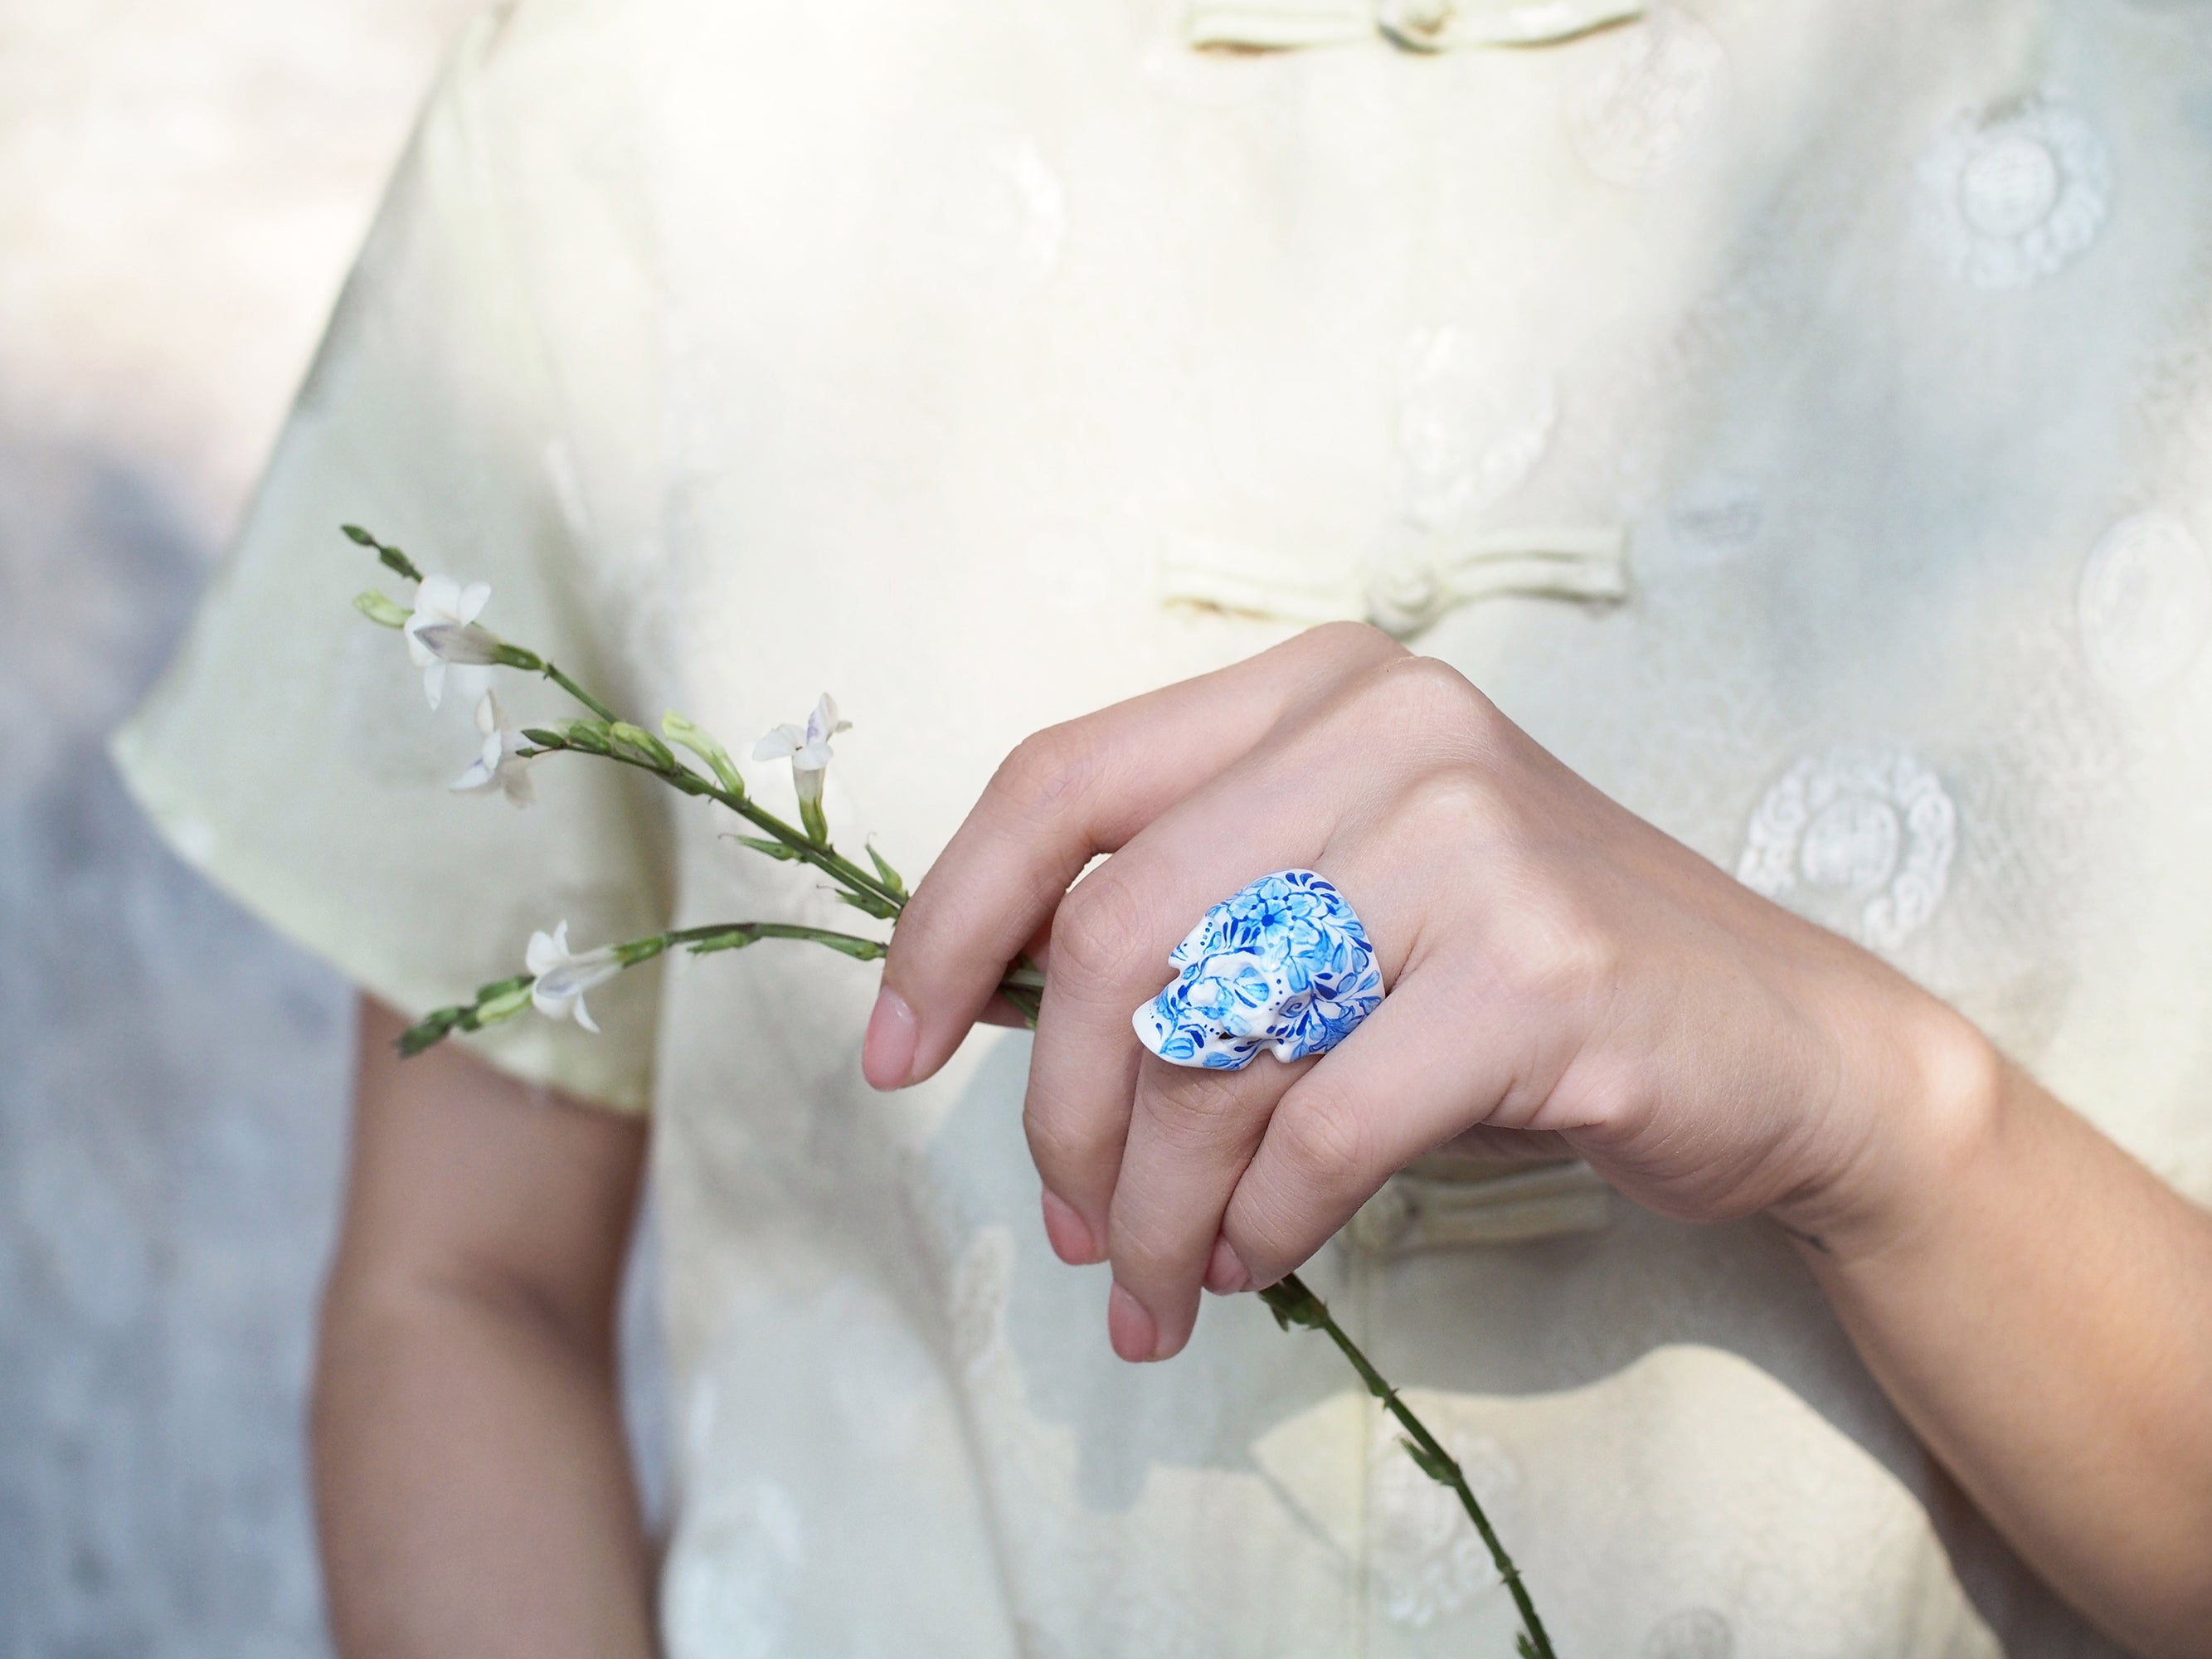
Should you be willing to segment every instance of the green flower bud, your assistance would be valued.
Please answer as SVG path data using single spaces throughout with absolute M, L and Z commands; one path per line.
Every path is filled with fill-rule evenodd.
M 489 1025 L 502 1022 L 515 1016 L 532 1004 L 532 985 L 526 981 L 502 990 L 480 1002 L 477 1009 L 477 1021 L 481 1025 Z
M 568 721 L 562 730 L 567 742 L 572 748 L 589 753 L 609 756 L 612 751 L 610 727 L 606 722 L 595 720 L 579 719 Z
M 357 594 L 353 602 L 355 608 L 373 623 L 394 629 L 403 629 L 412 614 L 411 611 L 377 590 L 368 590 Z
M 609 729 L 614 746 L 619 752 L 662 769 L 673 769 L 678 765 L 673 753 L 659 738 L 642 728 L 625 721 L 616 721 Z
M 744 783 L 726 749 L 716 739 L 684 716 L 672 711 L 664 714 L 661 728 L 665 738 L 696 755 L 708 765 L 726 791 L 742 799 L 745 793 Z

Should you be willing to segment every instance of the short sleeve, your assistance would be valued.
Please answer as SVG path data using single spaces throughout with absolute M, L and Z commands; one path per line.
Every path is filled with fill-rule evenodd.
M 645 781 L 580 756 L 532 765 L 538 804 L 518 811 L 495 789 L 459 793 L 450 787 L 482 748 L 475 718 L 485 687 L 521 725 L 580 711 L 551 684 L 507 671 L 453 668 L 434 713 L 401 635 L 364 620 L 350 600 L 372 586 L 411 605 L 412 588 L 339 533 L 351 521 L 404 548 L 422 569 L 490 585 L 486 625 L 547 655 L 586 684 L 623 690 L 630 677 L 580 520 L 560 389 L 520 261 L 478 93 L 500 26 L 489 19 L 465 34 L 420 123 L 240 532 L 167 676 L 111 745 L 130 787 L 179 852 L 247 906 L 410 1017 L 470 997 L 477 984 L 520 972 L 529 933 L 567 920 L 574 949 L 635 937 L 666 925 L 665 809 Z M 619 1109 L 642 1109 L 650 1097 L 655 975 L 647 967 L 599 988 L 589 1000 L 603 1034 L 529 1015 L 468 1039 L 502 1069 Z

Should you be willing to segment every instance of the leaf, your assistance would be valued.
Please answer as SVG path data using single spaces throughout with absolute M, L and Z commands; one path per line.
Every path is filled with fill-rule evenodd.
M 905 896 L 907 890 L 900 875 L 880 854 L 871 841 L 866 847 L 866 851 L 879 877 L 894 893 Z
M 782 842 L 772 840 L 741 836 L 733 837 L 741 844 L 773 859 L 784 861 L 800 861 L 804 856 L 799 852 Z
M 1327 1313 L 1324 1304 L 1294 1274 L 1258 1292 L 1261 1297 L 1274 1314 L 1279 1324 L 1286 1330 L 1295 1326 L 1309 1329 L 1320 1329 L 1325 1326 Z
M 1516 1650 L 1520 1659 L 1541 1659 L 1527 1632 L 1516 1632 Z
M 1409 1437 L 1401 1437 L 1401 1443 L 1409 1456 L 1425 1475 L 1437 1483 L 1448 1486 L 1456 1486 L 1461 1472 L 1454 1461 L 1431 1452 Z

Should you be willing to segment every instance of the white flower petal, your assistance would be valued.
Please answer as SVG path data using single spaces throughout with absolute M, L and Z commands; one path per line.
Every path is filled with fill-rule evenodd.
M 495 695 L 488 691 L 478 702 L 475 714 L 476 725 L 480 734 L 489 738 L 500 730 L 499 712 Z
M 446 662 L 434 658 L 423 671 L 426 699 L 431 709 L 435 710 L 441 707 L 447 669 Z
M 563 920 L 552 935 L 542 931 L 533 932 L 526 951 L 526 969 L 533 975 L 543 975 L 568 957 L 566 944 L 566 923 Z
M 592 1018 L 580 994 L 574 1000 L 574 1016 L 578 1024 L 593 1035 L 599 1035 L 599 1028 Z
M 753 757 L 758 761 L 770 761 L 795 754 L 805 744 L 805 734 L 800 727 L 787 723 L 777 726 L 763 736 L 756 745 Z
M 489 601 L 491 592 L 489 583 L 475 582 L 459 591 L 453 608 L 453 619 L 461 623 L 473 623 Z
M 424 620 L 460 620 L 457 614 L 463 591 L 456 579 L 442 574 L 434 573 L 425 576 L 418 586 L 416 606 L 416 616 Z
M 474 762 L 448 785 L 449 790 L 455 792 L 467 792 L 483 788 L 495 781 L 495 770 L 480 759 Z

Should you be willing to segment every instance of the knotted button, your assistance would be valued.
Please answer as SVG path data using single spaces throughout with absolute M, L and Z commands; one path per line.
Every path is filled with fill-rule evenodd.
M 1440 52 L 1458 10 L 1454 0 L 1383 0 L 1377 11 L 1377 26 L 1389 39 L 1410 49 L 1425 52 Z

